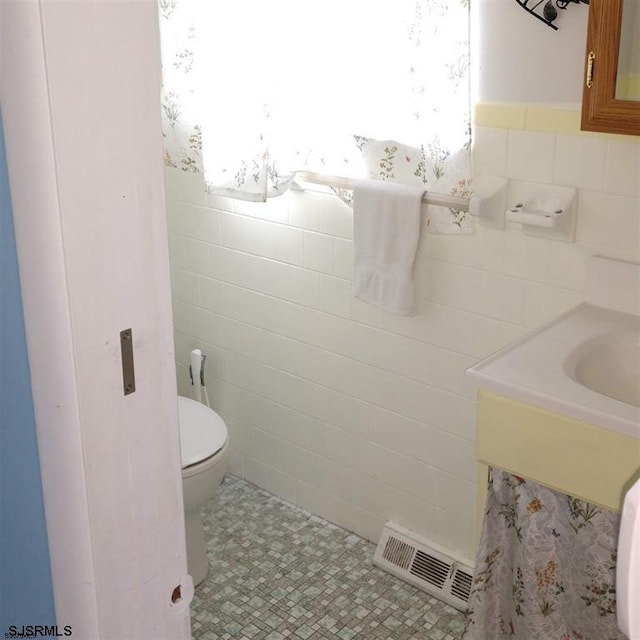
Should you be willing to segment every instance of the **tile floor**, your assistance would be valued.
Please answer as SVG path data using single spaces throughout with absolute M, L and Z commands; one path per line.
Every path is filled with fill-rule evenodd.
M 238 478 L 227 476 L 213 501 L 206 508 L 204 517 L 205 535 L 209 537 L 210 572 L 206 580 L 197 588 L 192 607 L 193 640 L 384 640 L 458 640 L 462 631 L 464 615 L 457 610 L 381 570 L 371 563 L 375 545 L 282 500 Z

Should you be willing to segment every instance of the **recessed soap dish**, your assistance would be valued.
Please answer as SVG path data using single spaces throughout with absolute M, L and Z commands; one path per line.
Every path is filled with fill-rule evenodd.
M 575 220 L 575 188 L 561 187 L 531 183 L 522 183 L 513 187 L 510 200 L 514 203 L 506 210 L 506 221 L 521 224 L 524 232 L 529 234 L 555 238 L 571 242 L 574 238 Z

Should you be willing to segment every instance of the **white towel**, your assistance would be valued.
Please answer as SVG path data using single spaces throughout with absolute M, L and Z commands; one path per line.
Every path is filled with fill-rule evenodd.
M 414 293 L 412 271 L 419 237 L 423 188 L 375 180 L 359 180 L 355 183 L 353 205 L 355 262 L 353 292 L 355 297 L 395 313 L 409 314 L 412 308 Z

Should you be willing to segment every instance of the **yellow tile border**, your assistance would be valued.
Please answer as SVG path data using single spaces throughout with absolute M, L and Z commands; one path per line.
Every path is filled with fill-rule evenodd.
M 579 105 L 571 106 L 528 104 L 494 103 L 477 103 L 474 107 L 474 116 L 473 121 L 475 126 L 570 135 L 577 135 L 593 137 L 620 138 L 628 139 L 640 142 L 640 137 L 590 132 L 580 130 L 581 112 Z
M 510 129 L 525 129 L 526 125 L 526 105 L 489 103 L 477 103 L 474 109 L 474 122 L 477 126 L 481 126 Z
M 580 127 L 581 117 L 581 112 L 578 110 L 565 110 L 552 108 L 529 106 L 526 111 L 526 129 L 536 131 L 566 134 L 577 134 L 581 133 Z
M 580 111 L 578 107 L 573 108 L 539 105 L 487 103 L 477 103 L 474 110 L 474 124 L 478 126 L 555 133 L 575 134 L 580 133 Z

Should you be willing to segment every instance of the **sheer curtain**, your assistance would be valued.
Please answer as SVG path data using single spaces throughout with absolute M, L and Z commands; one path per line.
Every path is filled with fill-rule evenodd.
M 469 91 L 468 0 L 327 0 L 311 3 L 277 0 L 262 2 L 254 0 L 160 0 L 163 71 L 163 104 L 166 164 L 188 171 L 202 171 L 210 191 L 259 202 L 286 190 L 297 170 L 418 183 L 433 191 L 466 195 L 469 189 Z

